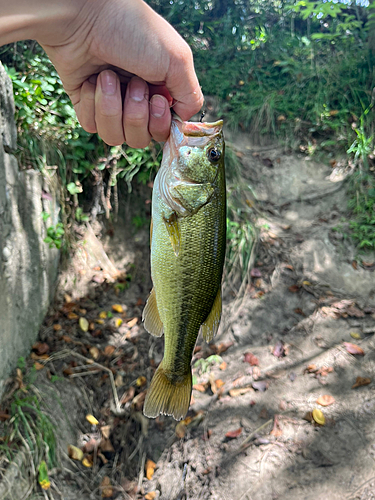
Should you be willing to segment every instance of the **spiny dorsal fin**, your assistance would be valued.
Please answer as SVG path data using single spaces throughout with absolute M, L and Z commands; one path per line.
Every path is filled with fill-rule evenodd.
M 170 238 L 174 253 L 175 253 L 176 257 L 178 256 L 180 248 L 180 231 L 178 219 L 177 215 L 174 211 L 169 218 L 163 218 Z
M 155 289 L 153 288 L 148 299 L 143 312 L 142 319 L 144 322 L 144 326 L 147 331 L 151 334 L 157 337 L 161 337 L 163 334 L 163 324 L 160 318 L 159 312 L 157 308 L 156 296 Z
M 185 417 L 188 411 L 190 403 L 192 387 L 192 377 L 190 369 L 186 374 L 180 377 L 178 381 L 172 382 L 168 377 L 166 372 L 163 367 L 163 361 L 155 373 L 150 386 L 147 392 L 143 410 L 144 415 L 149 418 L 155 418 L 162 414 L 171 416 L 176 420 L 180 420 Z
M 210 342 L 217 333 L 220 321 L 222 308 L 222 303 L 221 288 L 219 288 L 218 292 L 213 305 L 212 309 L 207 318 L 201 327 L 203 338 L 206 342 Z

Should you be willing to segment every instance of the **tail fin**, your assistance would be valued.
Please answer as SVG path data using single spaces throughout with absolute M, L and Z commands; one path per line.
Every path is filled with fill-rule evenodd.
M 146 417 L 155 418 L 160 414 L 172 416 L 176 420 L 180 420 L 185 417 L 188 411 L 191 397 L 192 385 L 192 376 L 190 371 L 182 378 L 178 381 L 173 383 L 169 380 L 163 368 L 162 362 L 155 373 L 145 399 L 143 412 Z

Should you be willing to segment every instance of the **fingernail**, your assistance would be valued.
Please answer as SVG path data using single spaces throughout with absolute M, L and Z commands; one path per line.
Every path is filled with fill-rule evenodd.
M 100 74 L 101 83 L 101 87 L 103 94 L 110 96 L 115 94 L 117 87 L 117 79 L 113 73 L 111 72 L 104 72 Z
M 153 117 L 159 118 L 163 116 L 166 110 L 166 99 L 158 95 L 153 95 L 150 101 L 151 105 L 150 111 Z
M 145 98 L 147 90 L 145 84 L 142 80 L 138 79 L 132 79 L 129 84 L 130 88 L 129 89 L 129 95 L 133 100 L 137 102 L 141 102 Z

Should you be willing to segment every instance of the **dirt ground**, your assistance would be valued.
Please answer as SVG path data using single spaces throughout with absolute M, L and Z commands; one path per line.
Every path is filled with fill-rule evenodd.
M 62 274 L 59 291 L 27 366 L 40 363 L 30 390 L 36 392 L 57 429 L 59 463 L 50 473 L 52 487 L 44 494 L 31 476 L 32 492 L 23 498 L 80 499 L 116 498 L 121 499 L 204 500 L 366 500 L 375 499 L 375 258 L 367 257 L 365 265 L 355 261 L 355 249 L 333 229 L 346 211 L 345 187 L 339 170 L 302 156 L 293 155 L 273 146 L 255 147 L 245 134 L 227 134 L 227 138 L 242 164 L 242 182 L 251 186 L 258 236 L 251 279 L 241 294 L 224 285 L 224 311 L 220 331 L 209 347 L 199 338 L 193 360 L 195 384 L 189 418 L 178 424 L 170 418 L 146 419 L 141 412 L 145 391 L 162 356 L 164 340 L 151 337 L 141 326 L 142 309 L 151 287 L 147 225 L 137 230 L 130 219 L 109 227 L 102 234 L 103 247 L 122 276 L 111 282 L 113 270 L 96 238 L 90 234 L 78 250 L 72 267 Z M 149 215 L 151 190 L 147 188 L 142 197 L 136 192 L 127 198 L 128 207 L 141 218 Z M 68 445 L 80 446 L 86 453 L 90 468 L 68 457 Z M 312 417 L 313 410 L 324 412 L 324 425 L 317 424 Z M 87 413 L 95 416 L 100 423 L 94 427 L 86 420 Z M 326 407 L 316 401 L 325 395 Z M 321 413 L 314 411 L 314 416 L 321 422 Z M 87 329 L 79 318 L 87 319 Z

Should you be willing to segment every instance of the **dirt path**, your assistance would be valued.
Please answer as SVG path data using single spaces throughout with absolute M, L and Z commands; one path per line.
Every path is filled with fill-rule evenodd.
M 113 284 L 105 282 L 106 269 L 91 270 L 98 258 L 83 248 L 76 262 L 80 277 L 76 283 L 64 284 L 70 296 L 58 299 L 41 332 L 40 342 L 49 345 L 48 360 L 39 359 L 44 368 L 39 370 L 33 384 L 59 430 L 60 461 L 51 475 L 53 482 L 49 498 L 80 499 L 119 498 L 139 498 L 169 500 L 191 499 L 263 500 L 367 500 L 375 498 L 375 284 L 372 268 L 353 267 L 354 250 L 332 230 L 346 209 L 345 187 L 328 179 L 333 169 L 305 158 L 288 155 L 279 149 L 254 148 L 242 134 L 227 138 L 242 159 L 244 183 L 252 186 L 256 203 L 259 237 L 252 279 L 240 299 L 226 286 L 223 324 L 213 346 L 208 347 L 199 339 L 194 360 L 195 387 L 189 419 L 177 425 L 169 417 L 148 421 L 141 412 L 145 390 L 162 355 L 162 340 L 150 337 L 140 324 L 141 311 L 150 288 L 147 227 L 134 233 L 134 226 L 126 224 L 104 237 L 106 248 L 120 270 L 125 270 L 128 276 Z M 95 463 L 89 468 L 66 457 L 67 444 L 82 445 L 86 442 L 86 452 Z M 309 415 L 315 408 L 323 411 L 326 425 L 317 425 Z M 354 343 L 363 349 L 365 356 L 349 354 L 344 342 Z M 325 408 L 316 402 L 322 395 L 333 396 L 334 402 Z M 357 377 L 370 378 L 371 384 L 353 389 Z M 79 317 L 86 317 L 91 328 L 85 333 L 79 328 Z M 93 429 L 84 417 L 92 413 L 101 423 Z M 116 408 L 114 391 L 122 401 L 120 408 Z M 99 318 L 102 311 L 111 311 L 112 317 Z M 149 205 L 139 204 L 140 213 L 149 210 Z M 36 347 L 31 365 L 41 354 Z M 97 364 L 88 365 L 85 359 L 96 359 Z M 104 488 L 109 480 L 112 491 Z M 146 478 L 147 462 L 150 480 Z

